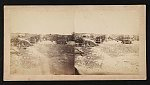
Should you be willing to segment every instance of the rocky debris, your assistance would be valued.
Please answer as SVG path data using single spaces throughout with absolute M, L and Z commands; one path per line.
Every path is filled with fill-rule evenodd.
M 67 45 L 61 45 L 55 44 L 51 42 L 49 42 L 43 41 L 45 42 L 40 42 L 33 45 L 35 46 L 31 46 L 25 49 L 21 49 L 18 51 L 22 54 L 19 56 L 15 55 L 11 55 L 11 73 L 14 74 L 25 74 L 27 75 L 32 74 L 36 74 L 41 75 L 39 74 L 46 75 L 48 74 L 53 75 L 68 75 L 75 74 L 74 61 L 74 55 L 72 54 L 74 51 L 74 50 L 73 46 Z M 17 64 L 18 63 L 20 64 Z
M 105 75 L 111 74 L 109 75 L 116 74 L 138 74 L 139 69 L 138 56 L 138 45 L 132 45 L 116 44 L 118 45 L 112 44 L 113 45 L 107 44 L 101 44 L 101 45 L 94 47 L 81 47 L 80 50 L 81 48 L 84 52 L 84 55 L 79 55 L 79 54 L 75 56 L 75 66 L 81 75 L 95 75 L 100 74 Z

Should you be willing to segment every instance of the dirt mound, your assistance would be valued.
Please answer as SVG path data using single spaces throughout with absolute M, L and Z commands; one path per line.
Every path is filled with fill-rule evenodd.
M 38 74 L 38 75 L 42 74 L 46 74 L 57 75 L 57 74 L 62 75 L 70 75 L 75 73 L 74 62 L 74 55 L 72 54 L 74 51 L 74 47 L 70 45 L 60 45 L 47 42 L 40 42 L 42 43 L 38 43 L 33 46 L 27 47 L 26 49 L 22 49 L 19 51 L 21 55 L 20 56 L 14 55 L 11 56 L 11 62 L 12 74 L 26 74 L 24 75 L 33 74 Z M 18 63 L 20 64 L 17 64 Z
M 117 74 L 138 74 L 138 67 L 139 69 L 138 60 L 138 45 L 136 48 L 135 45 L 122 45 L 124 44 L 118 45 L 113 45 L 115 44 L 109 45 L 102 44 L 99 46 L 88 48 L 80 48 L 83 52 L 84 50 L 84 55 L 76 55 L 75 58 L 75 66 L 79 72 L 81 74 L 88 75 L 92 75 L 103 74 L 101 75 L 110 74 L 110 75 Z

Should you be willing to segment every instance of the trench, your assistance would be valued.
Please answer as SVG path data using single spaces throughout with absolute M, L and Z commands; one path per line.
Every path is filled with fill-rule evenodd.
M 74 67 L 74 56 L 75 58 L 74 53 L 74 46 L 68 45 L 64 44 L 66 45 L 60 44 L 45 44 L 41 43 L 43 44 L 38 43 L 38 44 L 33 47 L 39 52 L 39 53 L 43 55 L 43 56 L 40 57 L 41 66 L 42 74 L 46 74 L 61 75 L 79 75 L 79 74 L 78 70 Z

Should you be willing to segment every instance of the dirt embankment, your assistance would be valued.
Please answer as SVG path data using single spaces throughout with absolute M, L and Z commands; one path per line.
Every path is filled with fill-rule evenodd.
M 138 53 L 139 49 L 138 44 L 132 44 L 128 45 L 124 44 L 100 44 L 99 46 L 87 48 L 79 48 L 77 49 L 81 49 L 85 52 L 84 53 L 81 57 L 81 55 L 76 55 L 75 60 L 75 66 L 81 75 L 82 74 L 87 75 L 100 74 L 105 75 L 111 74 L 109 75 L 116 74 L 138 74 L 139 68 L 138 57 L 139 57 Z
M 65 75 L 73 74 L 75 73 L 74 62 L 74 55 L 71 53 L 75 51 L 74 50 L 73 46 L 67 45 L 62 45 L 54 44 L 50 42 L 40 42 L 32 46 L 31 46 L 25 49 L 20 49 L 19 51 L 20 55 L 12 54 L 11 57 L 11 74 L 27 74 L 31 75 L 36 74 L 36 75 L 45 74 L 49 74 L 54 75 L 52 74 L 58 75 L 56 74 L 62 75 L 66 74 Z

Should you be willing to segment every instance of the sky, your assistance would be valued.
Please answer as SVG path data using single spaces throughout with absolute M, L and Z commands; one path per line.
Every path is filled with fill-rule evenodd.
M 76 29 L 74 30 L 77 32 L 97 33 L 108 34 L 138 34 L 140 29 L 144 27 L 143 25 L 143 21 L 145 17 L 144 12 L 144 7 L 142 6 L 114 6 L 108 5 L 110 6 L 97 6 L 93 7 L 91 6 L 80 8 L 80 9 L 76 11 L 75 26 Z
M 53 6 L 13 6 L 5 7 L 5 17 L 8 18 L 6 24 L 10 26 L 8 27 L 11 28 L 11 32 L 14 33 L 18 32 L 21 33 L 43 33 L 41 34 L 50 33 L 67 34 L 73 32 L 73 16 L 74 18 L 71 8 L 58 6 L 57 7 Z
M 24 33 L 41 33 L 66 34 L 71 34 L 72 32 L 85 33 L 115 34 L 138 34 L 145 24 L 143 23 L 146 17 L 145 14 L 145 6 L 139 5 L 133 5 L 131 6 L 127 5 L 123 6 L 119 5 L 116 6 L 112 5 L 105 5 L 97 6 L 99 5 L 94 6 L 90 5 L 83 6 L 79 5 L 77 6 L 73 5 L 67 6 L 63 5 L 65 6 L 5 6 L 4 9 L 5 16 L 4 20 L 5 26 L 6 28 L 10 28 L 12 33 L 17 33 L 15 32 Z

